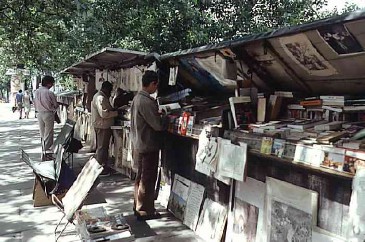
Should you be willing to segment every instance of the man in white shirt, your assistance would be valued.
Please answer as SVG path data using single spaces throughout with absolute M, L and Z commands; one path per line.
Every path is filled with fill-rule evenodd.
M 52 154 L 53 152 L 52 148 L 54 140 L 54 123 L 55 113 L 59 105 L 58 105 L 55 94 L 51 91 L 49 89 L 53 86 L 55 81 L 53 77 L 47 75 L 42 78 L 42 86 L 35 91 L 35 95 L 34 102 L 35 107 L 38 112 L 38 119 L 42 144 L 43 151 L 47 154 Z
M 92 122 L 95 130 L 97 147 L 96 152 L 96 158 L 99 163 L 104 166 L 104 170 L 100 175 L 105 176 L 110 174 L 109 159 L 109 144 L 112 134 L 111 126 L 114 124 L 114 118 L 118 116 L 118 112 L 113 109 L 111 105 L 109 100 L 113 87 L 111 83 L 107 81 L 102 83 L 101 90 L 97 92 L 94 96 L 92 101 L 91 108 Z

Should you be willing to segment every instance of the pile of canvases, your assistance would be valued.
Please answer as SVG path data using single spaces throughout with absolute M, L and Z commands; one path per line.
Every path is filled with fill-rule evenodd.
M 174 215 L 206 241 L 221 241 L 224 237 L 226 241 L 343 241 L 347 240 L 317 227 L 318 195 L 316 192 L 306 189 L 269 177 L 266 178 L 266 183 L 253 179 L 248 177 L 245 181 L 237 181 L 235 189 L 231 191 L 230 205 L 226 206 L 205 197 L 205 188 L 198 184 L 176 174 L 174 178 L 172 189 L 168 201 L 167 207 Z
M 209 176 L 217 179 L 231 186 L 230 199 L 228 206 L 217 202 L 207 192 L 203 186 L 179 175 L 175 174 L 172 187 L 163 181 L 159 198 L 160 203 L 165 206 L 178 218 L 200 236 L 208 241 L 251 241 L 348 241 L 348 239 L 320 228 L 317 222 L 320 198 L 317 192 L 267 176 L 263 182 L 249 177 L 245 178 L 247 157 L 247 143 L 243 142 L 233 143 L 228 139 L 210 136 L 209 127 L 205 127 L 199 139 L 199 147 L 196 157 L 196 170 Z M 364 193 L 360 184 L 364 179 L 365 169 L 359 169 L 354 179 L 353 192 L 349 209 L 346 215 L 348 219 L 348 237 L 354 236 L 354 227 L 358 231 L 365 231 L 357 227 L 361 222 L 361 212 L 358 208 L 361 203 L 361 197 Z

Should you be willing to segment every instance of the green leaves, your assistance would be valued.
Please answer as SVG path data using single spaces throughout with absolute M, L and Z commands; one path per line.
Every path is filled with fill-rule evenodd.
M 318 10 L 324 5 L 326 1 L 314 0 L 225 0 L 146 0 L 142 1 L 130 0 L 1 0 L 0 5 L 0 64 L 9 67 L 17 63 L 25 63 L 27 67 L 39 72 L 58 72 L 89 54 L 107 46 L 146 51 L 152 51 L 164 53 L 198 46 L 238 37 L 243 35 L 265 31 L 285 26 L 295 25 L 319 18 Z

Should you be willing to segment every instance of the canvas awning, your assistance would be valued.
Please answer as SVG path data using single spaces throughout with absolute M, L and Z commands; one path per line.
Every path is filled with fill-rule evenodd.
M 135 51 L 116 48 L 111 48 L 107 47 L 97 52 L 87 56 L 81 61 L 76 63 L 62 71 L 61 74 L 71 74 L 79 76 L 85 73 L 93 72 L 97 69 L 101 69 L 116 70 L 122 68 L 126 68 L 131 67 L 137 65 L 144 65 L 152 62 L 152 58 L 144 52 Z
M 199 62 L 210 58 L 212 63 L 218 59 L 214 56 L 222 56 L 221 51 L 227 49 L 234 53 L 234 58 L 240 70 L 241 78 L 250 78 L 254 84 L 262 90 L 282 90 L 304 92 L 310 94 L 363 94 L 365 87 L 365 9 L 344 15 L 321 20 L 306 24 L 292 27 L 287 27 L 270 32 L 253 35 L 219 43 L 166 54 L 159 57 L 162 62 L 174 65 L 178 62 L 188 80 L 194 85 L 205 83 L 201 87 L 207 89 L 207 81 L 211 82 L 212 90 L 217 90 L 217 84 L 223 87 L 228 83 L 218 79 L 210 77 L 205 80 L 195 80 L 191 77 L 197 77 L 196 73 L 198 69 L 208 70 Z M 186 68 L 187 64 L 192 65 L 194 68 Z

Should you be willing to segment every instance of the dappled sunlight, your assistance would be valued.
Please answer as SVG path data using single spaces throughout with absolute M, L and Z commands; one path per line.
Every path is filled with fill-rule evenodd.
M 57 223 L 63 214 L 55 206 L 33 207 L 33 196 L 34 174 L 32 169 L 20 159 L 20 147 L 35 161 L 41 161 L 41 145 L 37 121 L 35 118 L 27 120 L 21 120 L 15 119 L 10 122 L 0 121 L 0 163 L 0 241 L 54 241 L 54 230 Z M 167 233 L 192 233 L 188 229 L 157 204 L 156 207 L 162 214 L 162 218 L 157 220 L 145 222 L 137 221 L 133 214 L 133 208 L 134 182 L 124 176 L 116 174 L 109 177 L 101 177 L 98 182 L 98 185 L 94 187 L 88 195 L 84 202 L 84 206 L 104 206 L 109 214 L 121 214 L 126 217 L 136 238 L 147 238 Z M 90 148 L 86 146 L 74 155 L 74 171 L 77 175 L 82 169 L 85 164 L 94 153 L 89 153 Z M 60 241 L 80 241 L 76 234 L 75 227 L 71 224 L 67 228 Z M 55 125 L 55 137 L 56 139 L 62 125 Z

